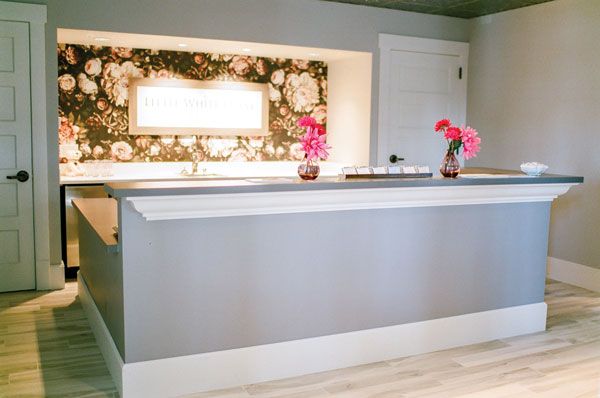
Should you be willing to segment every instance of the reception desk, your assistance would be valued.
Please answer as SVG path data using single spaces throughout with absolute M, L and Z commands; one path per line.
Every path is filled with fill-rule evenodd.
M 79 199 L 81 263 L 79 276 L 80 296 L 110 370 L 123 397 L 167 397 L 287 377 L 389 359 L 544 330 L 546 319 L 544 294 L 550 202 L 584 180 L 579 177 L 557 176 L 527 177 L 510 171 L 468 170 L 462 178 L 348 180 L 332 177 L 306 183 L 294 178 L 267 178 L 178 182 L 110 183 L 105 190 L 116 200 L 100 199 L 93 203 Z M 111 223 L 118 223 L 118 238 L 111 240 L 107 235 Z

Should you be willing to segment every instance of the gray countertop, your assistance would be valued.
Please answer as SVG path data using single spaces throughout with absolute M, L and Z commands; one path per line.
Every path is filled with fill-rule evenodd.
M 303 181 L 298 178 L 267 177 L 263 178 L 231 179 L 219 179 L 188 181 L 126 182 L 116 182 L 106 184 L 105 189 L 108 194 L 114 197 L 129 197 L 152 196 L 221 194 L 325 190 L 418 187 L 460 186 L 471 185 L 497 185 L 524 184 L 583 183 L 583 177 L 546 174 L 539 177 L 529 177 L 518 171 L 483 168 L 466 168 L 457 179 L 437 177 L 423 178 L 356 179 L 347 180 L 342 177 L 325 177 L 319 178 L 315 181 Z

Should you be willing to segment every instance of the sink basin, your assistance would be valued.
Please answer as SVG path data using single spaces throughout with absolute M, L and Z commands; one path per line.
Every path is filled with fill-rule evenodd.
M 186 168 L 184 168 L 179 174 L 180 178 L 181 177 L 200 178 L 205 177 L 209 178 L 224 177 L 223 175 L 213 173 L 209 173 L 206 168 L 202 168 L 202 169 L 196 172 L 191 172 Z
M 193 174 L 189 173 L 185 174 L 180 172 L 179 176 L 185 178 L 200 178 L 204 177 L 209 178 L 226 177 L 224 176 L 219 174 L 209 173 L 197 173 Z

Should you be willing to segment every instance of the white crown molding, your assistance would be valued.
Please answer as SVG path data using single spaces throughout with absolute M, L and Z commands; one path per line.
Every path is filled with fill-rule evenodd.
M 543 331 L 546 326 L 547 307 L 544 302 L 380 328 L 236 349 L 132 363 L 124 363 L 83 279 L 79 276 L 79 293 L 82 304 L 101 351 L 122 398 L 136 397 L 153 398 L 171 397 L 279 379 L 419 354 L 487 341 Z
M 47 10 L 46 5 L 20 3 L 0 1 L 0 20 L 15 21 L 19 21 L 44 24 L 47 20 Z
M 487 204 L 533 202 L 548 202 L 565 193 L 575 184 L 559 184 L 474 185 L 433 187 L 357 189 L 348 189 L 247 193 L 129 197 L 123 198 L 148 221 L 163 220 L 241 216 L 351 210 L 441 206 Z

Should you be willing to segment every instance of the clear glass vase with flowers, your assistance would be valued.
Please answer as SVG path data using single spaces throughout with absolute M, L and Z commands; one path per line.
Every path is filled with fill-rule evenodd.
M 461 127 L 453 126 L 449 119 L 442 119 L 435 123 L 434 128 L 435 132 L 442 132 L 448 144 L 448 148 L 440 166 L 440 172 L 444 177 L 455 178 L 460 174 L 460 164 L 456 156 L 461 148 L 463 149 L 463 157 L 467 160 L 477 156 L 477 154 L 480 150 L 480 146 L 481 140 L 476 130 L 470 127 Z
M 305 155 L 302 162 L 298 167 L 298 174 L 301 179 L 306 180 L 315 180 L 318 176 L 320 172 L 319 160 L 326 160 L 330 154 L 326 151 L 331 148 L 326 142 L 326 132 L 324 127 L 316 122 L 314 118 L 308 116 L 304 116 L 298 120 L 298 126 L 303 128 L 307 131 L 300 139 L 300 143 Z

